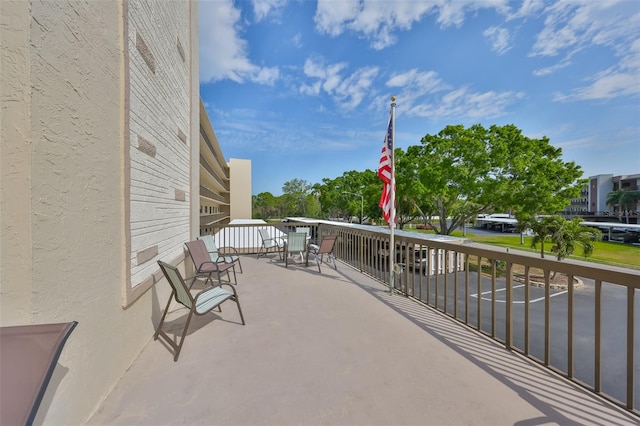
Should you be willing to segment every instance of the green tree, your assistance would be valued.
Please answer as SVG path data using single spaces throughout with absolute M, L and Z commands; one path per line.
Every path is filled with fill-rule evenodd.
M 278 213 L 278 199 L 269 192 L 264 192 L 259 194 L 252 197 L 252 217 L 256 219 L 269 219 L 275 217 Z
M 306 197 L 311 194 L 312 186 L 306 180 L 294 179 L 284 183 L 282 187 L 283 194 L 281 197 L 281 202 L 284 207 L 283 216 L 300 216 L 302 217 L 307 216 L 307 208 Z
M 573 255 L 577 247 L 581 247 L 583 256 L 588 256 L 592 254 L 595 248 L 594 242 L 602 239 L 602 233 L 597 229 L 588 227 L 581 225 L 582 219 L 578 218 L 567 220 L 558 215 L 544 217 L 539 221 L 531 225 L 534 232 L 534 236 L 532 240 L 532 247 L 536 248 L 539 243 L 541 246 L 541 257 L 544 258 L 544 245 L 545 241 L 549 241 L 553 244 L 551 249 L 555 254 L 559 261 L 569 256 Z
M 469 218 L 484 213 L 511 211 L 515 213 L 516 217 L 559 212 L 579 193 L 584 181 L 579 179 L 582 174 L 580 167 L 571 162 L 562 161 L 562 150 L 550 145 L 548 138 L 533 139 L 523 136 L 521 130 L 513 125 L 484 127 L 478 124 L 467 128 L 461 125 L 448 126 L 436 135 L 427 135 L 421 139 L 422 146 L 416 149 L 411 147 L 406 151 L 418 168 L 412 172 L 422 184 L 422 193 L 431 200 L 438 222 L 435 228 L 438 233 L 449 234 L 464 223 Z M 397 169 L 397 175 L 405 172 Z
M 609 192 L 607 197 L 606 204 L 613 207 L 617 206 L 619 207 L 618 212 L 620 219 L 624 210 L 627 225 L 629 222 L 629 211 L 632 207 L 634 203 L 640 199 L 640 191 L 620 190 Z
M 396 198 L 396 210 L 397 224 L 400 229 L 403 229 L 405 225 L 419 218 L 425 223 L 430 223 L 434 209 L 429 196 L 424 186 L 419 178 L 420 165 L 419 158 L 419 147 L 409 147 L 406 153 L 400 149 L 396 149 L 394 153 L 395 158 Z M 382 190 L 382 185 L 380 182 L 380 194 Z
M 528 223 L 534 234 L 531 243 L 531 247 L 536 249 L 539 243 L 541 247 L 541 258 L 544 258 L 545 246 L 545 241 L 549 240 L 555 229 L 559 228 L 559 221 L 564 219 L 559 216 L 548 216 L 542 218 L 538 221 L 533 220 Z
M 356 171 L 349 171 L 334 179 L 324 178 L 322 184 L 317 186 L 317 192 L 319 192 L 319 199 L 323 212 L 327 217 L 334 218 L 338 217 L 343 218 L 348 218 L 357 216 L 361 222 L 366 218 L 379 217 L 380 210 L 377 206 L 380 196 L 379 181 L 375 173 L 369 169 L 362 172 Z
M 602 235 L 600 230 L 581 225 L 582 219 L 578 218 L 574 218 L 571 220 L 564 220 L 560 222 L 560 227 L 556 229 L 552 236 L 553 249 L 559 261 L 569 256 L 573 255 L 577 247 L 581 247 L 582 255 L 586 257 L 592 254 L 595 248 L 594 242 L 602 239 Z

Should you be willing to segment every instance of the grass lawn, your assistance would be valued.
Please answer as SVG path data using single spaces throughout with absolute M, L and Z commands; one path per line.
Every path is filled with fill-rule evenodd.
M 628 244 L 600 241 L 595 243 L 595 249 L 592 255 L 586 258 L 580 254 L 582 249 L 578 248 L 577 255 L 571 256 L 571 258 L 576 259 L 624 267 L 640 270 L 640 247 Z M 525 237 L 524 244 L 520 245 L 520 234 L 474 235 L 468 234 L 467 238 L 472 238 L 475 242 L 526 251 L 535 252 L 540 252 L 540 246 L 536 249 L 531 248 L 531 237 Z M 548 242 L 545 246 L 545 257 L 554 258 L 554 253 L 548 250 L 552 245 Z M 462 236 L 462 233 L 456 231 L 451 235 L 458 236 Z

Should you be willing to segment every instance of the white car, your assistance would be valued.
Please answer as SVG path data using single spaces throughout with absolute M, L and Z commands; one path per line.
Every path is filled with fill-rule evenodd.
M 445 253 L 443 249 L 430 249 L 426 248 L 416 248 L 405 253 L 403 261 L 410 270 L 419 271 L 421 270 L 424 275 L 430 274 L 431 275 L 435 274 L 437 265 L 439 275 L 445 271 L 444 265 L 446 262 L 446 269 L 447 273 L 463 270 L 463 255 L 452 251 L 449 251 L 445 261 Z M 436 251 L 438 255 L 436 258 Z M 430 272 L 428 270 L 430 266 Z

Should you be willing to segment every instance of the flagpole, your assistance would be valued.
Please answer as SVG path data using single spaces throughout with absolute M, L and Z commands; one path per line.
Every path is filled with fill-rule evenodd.
M 389 270 L 390 272 L 390 294 L 393 294 L 393 289 L 395 285 L 394 275 L 395 249 L 394 233 L 396 221 L 395 196 L 395 157 L 394 153 L 395 135 L 395 96 L 391 96 L 391 127 L 392 131 L 391 140 L 392 140 L 391 147 L 391 212 L 389 224 L 390 230 Z

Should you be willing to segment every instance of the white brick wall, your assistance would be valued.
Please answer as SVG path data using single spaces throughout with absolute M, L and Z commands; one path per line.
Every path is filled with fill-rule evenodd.
M 148 2 L 130 1 L 128 9 L 128 41 L 130 72 L 130 108 L 129 115 L 130 159 L 130 252 L 131 286 L 135 287 L 146 280 L 158 269 L 156 260 L 168 261 L 181 254 L 183 243 L 189 240 L 190 195 L 190 133 L 189 6 L 187 1 L 160 1 Z M 140 252 L 157 246 L 157 256 L 150 259 L 146 256 L 137 257 Z M 139 136 L 146 140 L 143 150 L 139 149 Z M 182 58 L 178 43 L 182 46 L 186 61 Z M 181 139 L 184 134 L 187 143 Z

